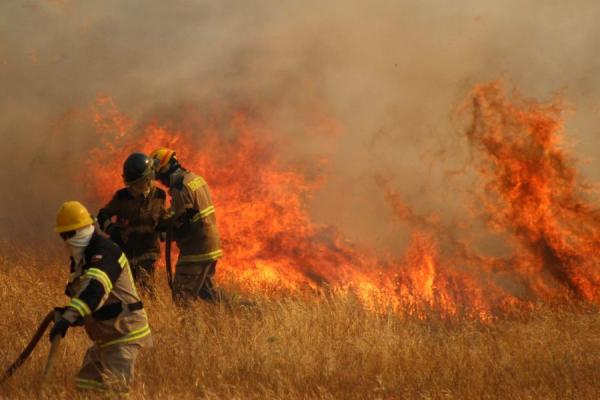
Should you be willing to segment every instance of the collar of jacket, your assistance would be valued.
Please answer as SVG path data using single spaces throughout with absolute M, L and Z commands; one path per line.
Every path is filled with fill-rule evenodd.
M 93 254 L 94 250 L 97 246 L 98 243 L 101 238 L 100 234 L 96 231 L 93 234 L 91 239 L 88 245 L 85 250 L 84 261 L 86 263 L 88 263 L 90 258 Z
M 179 168 L 171 174 L 170 178 L 170 182 L 169 189 L 171 190 L 175 189 L 177 190 L 181 190 L 183 183 L 184 177 L 187 172 L 184 168 Z

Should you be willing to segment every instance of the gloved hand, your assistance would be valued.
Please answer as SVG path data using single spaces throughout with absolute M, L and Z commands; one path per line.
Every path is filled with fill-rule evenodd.
M 56 314 L 57 321 L 62 318 L 61 315 L 69 308 L 67 307 L 55 307 L 54 310 Z M 84 321 L 83 317 L 79 316 L 74 322 L 69 325 L 72 326 L 82 326 L 84 325 Z
M 54 338 L 58 335 L 60 335 L 63 339 L 65 335 L 70 325 L 71 325 L 70 322 L 65 319 L 61 317 L 54 324 L 54 325 L 51 330 L 49 336 L 49 340 L 52 342 Z
M 196 209 L 188 208 L 185 214 L 181 215 L 178 219 L 174 231 L 174 239 L 179 240 L 186 238 L 191 232 L 192 228 L 192 224 L 197 223 L 202 224 L 201 218 L 194 222 L 192 222 L 198 215 L 199 213 Z

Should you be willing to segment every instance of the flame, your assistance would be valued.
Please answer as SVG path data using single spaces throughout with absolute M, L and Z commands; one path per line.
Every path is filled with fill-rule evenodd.
M 347 242 L 335 228 L 314 224 L 306 207 L 313 193 L 325 180 L 324 175 L 309 179 L 301 168 L 286 165 L 277 155 L 275 137 L 266 122 L 248 112 L 235 112 L 224 125 L 221 119 L 194 115 L 195 129 L 181 120 L 175 127 L 155 122 L 141 124 L 122 114 L 109 96 L 98 96 L 93 113 L 93 123 L 101 144 L 91 150 L 83 178 L 92 199 L 105 202 L 121 185 L 120 173 L 123 160 L 133 151 L 149 152 L 160 146 L 172 147 L 185 167 L 205 177 L 211 188 L 226 257 L 219 263 L 218 280 L 233 282 L 245 291 L 266 293 L 330 290 L 352 291 L 366 307 L 419 315 L 435 309 L 445 316 L 464 314 L 486 319 L 515 306 L 529 305 L 534 301 L 577 296 L 584 300 L 598 302 L 598 253 L 600 217 L 580 196 L 576 173 L 562 147 L 561 104 L 554 103 L 546 105 L 517 98 L 511 102 L 503 93 L 499 83 L 476 86 L 469 98 L 473 119 L 467 135 L 476 157 L 484 191 L 484 210 L 490 229 L 507 233 L 515 253 L 503 258 L 484 257 L 466 245 L 457 243 L 455 249 L 443 254 L 439 250 L 439 235 L 443 234 L 439 216 L 417 216 L 385 179 L 379 181 L 394 213 L 415 228 L 404 258 L 399 260 Z M 324 128 L 333 127 L 340 136 L 341 125 L 330 118 L 323 118 Z M 510 288 L 524 285 L 525 291 Z
M 486 195 L 484 201 L 488 224 L 493 230 L 507 233 L 516 250 L 512 261 L 515 272 L 528 287 L 535 297 L 542 299 L 570 296 L 596 302 L 600 300 L 599 286 L 600 282 L 600 215 L 596 206 L 583 197 L 586 187 L 579 182 L 578 174 L 564 147 L 564 107 L 559 100 L 546 104 L 523 99 L 516 95 L 512 102 L 505 97 L 498 82 L 474 88 L 472 99 L 473 124 L 466 134 L 478 156 L 480 171 L 485 180 Z

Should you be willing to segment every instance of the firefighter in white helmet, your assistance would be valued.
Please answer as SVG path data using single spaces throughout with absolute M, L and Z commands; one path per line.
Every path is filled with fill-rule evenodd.
M 132 380 L 135 360 L 141 347 L 151 345 L 151 335 L 145 310 L 136 290 L 129 264 L 125 255 L 117 245 L 95 231 L 94 222 L 87 209 L 78 201 L 68 201 L 63 204 L 57 214 L 55 231 L 59 233 L 71 253 L 70 276 L 65 292 L 71 300 L 66 307 L 57 309 L 61 312 L 50 333 L 51 341 L 57 335 L 64 337 L 69 327 L 83 325 L 89 337 L 94 343 L 87 351 L 81 368 L 76 377 L 76 388 L 83 390 L 126 392 Z
M 222 294 L 215 290 L 213 282 L 217 261 L 223 255 L 220 238 L 216 222 L 215 210 L 206 181 L 201 177 L 183 168 L 178 161 L 173 150 L 166 148 L 159 148 L 151 153 L 150 157 L 155 159 L 156 169 L 156 178 L 168 188 L 171 199 L 171 207 L 167 221 L 174 230 L 174 237 L 180 252 L 177 262 L 173 286 L 174 297 L 178 301 L 200 299 L 210 302 L 220 301 Z

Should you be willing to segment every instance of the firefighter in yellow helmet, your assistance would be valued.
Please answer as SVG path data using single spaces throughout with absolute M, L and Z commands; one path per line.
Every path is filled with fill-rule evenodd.
M 151 153 L 150 157 L 155 159 L 156 173 L 156 178 L 169 188 L 171 199 L 171 208 L 167 222 L 174 230 L 174 237 L 180 252 L 176 265 L 175 276 L 173 282 L 173 293 L 176 301 L 184 301 L 194 299 L 200 299 L 211 302 L 220 301 L 220 294 L 215 290 L 213 282 L 217 261 L 223 254 L 219 234 L 216 223 L 215 211 L 206 181 L 201 177 L 183 168 L 178 161 L 173 150 L 165 148 L 160 148 Z
M 154 185 L 154 161 L 143 153 L 135 152 L 128 156 L 123 165 L 123 179 L 126 187 L 117 191 L 112 198 L 98 213 L 98 224 L 125 253 L 130 263 L 136 284 L 152 294 L 156 261 L 160 258 L 159 234 L 156 229 L 159 222 L 165 213 L 166 193 Z
M 94 222 L 87 209 L 78 201 L 68 201 L 63 204 L 57 214 L 55 231 L 60 234 L 71 254 L 70 276 L 65 293 L 71 299 L 66 307 L 57 308 L 58 315 L 50 334 L 50 341 L 58 335 L 64 337 L 69 327 L 84 325 L 88 337 L 93 341 L 93 345 L 88 349 L 81 368 L 76 377 L 76 387 L 81 390 L 126 392 L 132 380 L 135 360 L 141 347 L 151 345 L 151 335 L 145 310 L 136 290 L 129 264 L 125 255 L 117 245 L 95 231 Z

